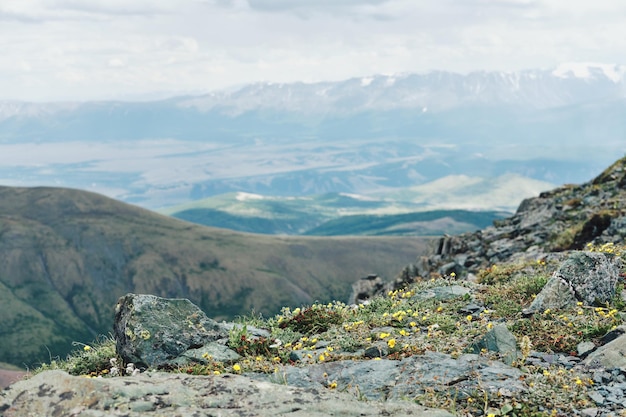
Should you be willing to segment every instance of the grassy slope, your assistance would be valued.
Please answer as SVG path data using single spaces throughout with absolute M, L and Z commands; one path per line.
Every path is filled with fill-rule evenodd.
M 415 235 L 426 236 L 430 235 L 455 234 L 481 229 L 491 225 L 495 219 L 502 218 L 509 215 L 508 213 L 489 211 L 483 211 L 477 212 L 461 210 L 436 210 L 434 211 L 375 216 L 371 215 L 364 215 L 346 216 L 331 220 L 307 232 L 306 235 L 330 236 L 343 234 L 356 235 Z
M 335 193 L 306 197 L 270 197 L 241 193 L 231 193 L 209 198 L 160 211 L 176 218 L 207 226 L 222 227 L 245 232 L 275 234 L 332 236 L 353 235 L 390 236 L 397 235 L 427 236 L 447 234 L 458 234 L 483 228 L 492 224 L 493 220 L 503 217 L 509 213 L 484 210 L 480 211 L 468 210 L 437 210 L 423 211 L 417 204 L 361 198 Z
M 389 278 L 399 272 L 398 268 L 428 250 L 428 240 L 412 238 L 328 238 L 274 237 L 239 233 L 195 225 L 160 215 L 92 193 L 69 189 L 0 187 L 0 309 L 3 319 L 0 325 L 3 348 L 0 352 L 0 361 L 19 364 L 49 359 L 49 355 L 62 355 L 71 349 L 71 342 L 92 340 L 95 335 L 108 333 L 111 328 L 113 307 L 118 297 L 128 292 L 147 293 L 169 297 L 186 297 L 199 305 L 213 318 L 228 318 L 254 310 L 266 314 L 275 313 L 280 307 L 333 299 L 346 299 L 353 281 L 372 272 Z

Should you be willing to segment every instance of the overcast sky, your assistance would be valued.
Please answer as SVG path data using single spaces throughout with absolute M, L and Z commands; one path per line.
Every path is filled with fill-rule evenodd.
M 581 61 L 621 64 L 626 56 L 626 1 L 622 0 L 0 0 L 0 98 L 34 101 L 149 98 L 186 92 L 200 93 L 258 81 L 278 82 L 336 80 L 382 73 L 424 72 L 435 69 L 463 72 L 474 70 L 509 70 L 553 67 L 562 62 Z

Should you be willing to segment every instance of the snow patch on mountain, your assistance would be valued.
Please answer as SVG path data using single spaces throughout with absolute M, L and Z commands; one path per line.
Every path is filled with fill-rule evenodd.
M 587 62 L 570 62 L 561 64 L 551 73 L 555 76 L 562 78 L 577 78 L 588 79 L 588 80 L 597 78 L 598 76 L 607 78 L 613 82 L 618 83 L 624 80 L 624 74 L 626 74 L 626 67 L 612 64 L 595 63 Z
M 235 198 L 238 201 L 257 200 L 261 200 L 265 198 L 264 196 L 258 194 L 243 192 L 238 192 Z

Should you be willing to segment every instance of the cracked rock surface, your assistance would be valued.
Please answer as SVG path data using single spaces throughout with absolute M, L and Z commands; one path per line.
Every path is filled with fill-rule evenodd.
M 266 381 L 255 381 L 245 376 L 228 374 L 223 375 L 205 376 L 151 372 L 132 377 L 104 378 L 88 378 L 72 376 L 62 371 L 45 371 L 27 380 L 15 383 L 0 394 L 0 415 L 4 417 L 45 416 L 70 416 L 93 417 L 118 416 L 157 416 L 180 417 L 205 416 L 291 416 L 296 417 L 347 416 L 415 416 L 448 417 L 453 415 L 443 410 L 431 409 L 407 401 L 362 402 L 350 394 L 324 388 L 287 386 Z

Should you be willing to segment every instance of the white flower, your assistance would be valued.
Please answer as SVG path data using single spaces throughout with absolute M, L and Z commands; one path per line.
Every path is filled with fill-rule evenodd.
M 268 347 L 273 348 L 277 348 L 281 346 L 282 345 L 282 341 L 278 339 L 275 339 L 273 344 Z
M 134 363 L 128 363 L 126 367 L 125 373 L 129 375 L 133 373 L 135 369 Z

